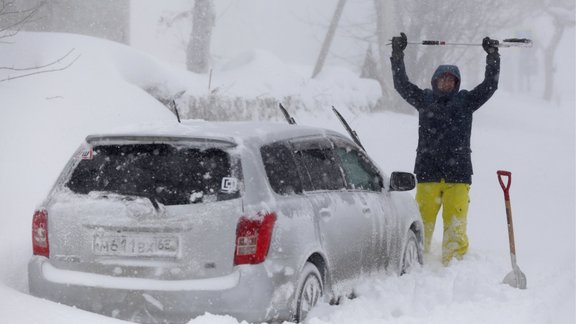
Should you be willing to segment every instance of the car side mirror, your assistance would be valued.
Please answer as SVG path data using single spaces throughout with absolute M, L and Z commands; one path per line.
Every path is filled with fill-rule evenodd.
M 408 191 L 414 189 L 416 185 L 416 181 L 415 177 L 412 173 L 404 172 L 392 172 L 390 179 L 390 186 L 389 191 Z

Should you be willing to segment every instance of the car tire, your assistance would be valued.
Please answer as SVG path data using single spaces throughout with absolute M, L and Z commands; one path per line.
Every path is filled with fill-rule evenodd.
M 423 264 L 422 248 L 418 241 L 415 233 L 411 229 L 408 233 L 408 238 L 404 250 L 403 254 L 401 271 L 401 275 L 407 273 L 411 272 L 414 268 Z
M 298 281 L 298 288 L 296 298 L 294 317 L 294 321 L 298 323 L 302 322 L 306 317 L 311 309 L 319 302 L 323 295 L 323 286 L 322 277 L 318 269 L 314 264 L 307 262 L 303 268 Z

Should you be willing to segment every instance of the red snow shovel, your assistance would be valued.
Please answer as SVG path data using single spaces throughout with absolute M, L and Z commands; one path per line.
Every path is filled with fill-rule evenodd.
M 527 280 L 525 275 L 519 268 L 516 261 L 516 255 L 514 237 L 512 215 L 509 192 L 509 190 L 511 183 L 511 172 L 499 170 L 497 173 L 499 182 L 503 190 L 504 194 L 507 218 L 508 229 L 511 261 L 513 270 L 505 276 L 502 282 L 516 288 L 523 289 L 527 289 Z M 503 178 L 507 176 L 507 184 L 504 184 Z

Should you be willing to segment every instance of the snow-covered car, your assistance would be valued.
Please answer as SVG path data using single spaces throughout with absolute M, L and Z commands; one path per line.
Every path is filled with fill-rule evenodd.
M 422 223 L 414 199 L 405 191 L 414 188 L 414 175 L 395 171 L 390 177 L 381 171 L 359 146 L 345 136 L 333 131 L 318 128 L 275 123 L 190 121 L 179 124 L 139 128 L 121 133 L 88 136 L 66 166 L 45 200 L 34 214 L 32 225 L 33 255 L 29 263 L 29 288 L 32 295 L 117 318 L 146 323 L 180 323 L 205 313 L 226 314 L 252 322 L 267 321 L 302 320 L 319 300 L 334 301 L 351 293 L 354 283 L 368 274 L 384 271 L 401 274 L 422 261 Z

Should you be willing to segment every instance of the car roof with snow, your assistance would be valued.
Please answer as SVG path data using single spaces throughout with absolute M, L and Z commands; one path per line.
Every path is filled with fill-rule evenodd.
M 181 123 L 163 122 L 144 124 L 122 128 L 108 133 L 89 135 L 85 140 L 91 144 L 117 142 L 137 142 L 148 140 L 155 141 L 162 140 L 178 142 L 204 142 L 219 143 L 224 146 L 234 145 L 244 143 L 268 143 L 290 138 L 318 135 L 329 135 L 338 137 L 348 141 L 350 140 L 340 133 L 330 130 L 316 127 L 269 122 L 254 122 L 250 121 L 242 122 L 235 121 L 223 122 L 217 122 L 198 120 L 186 120 Z

